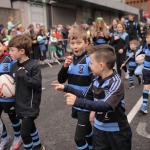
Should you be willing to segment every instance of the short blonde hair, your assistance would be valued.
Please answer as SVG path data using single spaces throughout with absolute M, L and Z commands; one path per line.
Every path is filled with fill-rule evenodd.
M 68 36 L 69 40 L 78 39 L 83 39 L 86 43 L 87 38 L 87 34 L 85 30 L 78 26 L 74 27 L 71 28 Z

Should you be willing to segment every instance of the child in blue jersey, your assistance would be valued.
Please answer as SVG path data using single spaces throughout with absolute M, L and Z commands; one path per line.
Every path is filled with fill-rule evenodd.
M 85 31 L 79 27 L 74 27 L 70 30 L 69 34 L 69 38 L 70 48 L 71 48 L 73 53 L 73 57 L 69 56 L 67 57 L 63 66 L 58 74 L 58 81 L 61 83 L 65 83 L 68 79 L 68 84 L 72 87 L 76 89 L 81 90 L 82 92 L 86 91 L 92 80 L 92 74 L 89 68 L 89 64 L 90 62 L 89 57 L 85 49 L 86 49 L 87 43 L 86 44 L 87 39 L 86 35 L 86 31 Z M 92 142 L 92 128 L 91 123 L 89 119 L 90 115 L 90 111 L 85 109 L 81 109 L 80 107 L 73 107 L 72 110 L 72 117 L 77 119 L 78 120 L 75 133 L 75 137 L 74 139 L 77 146 L 79 150 L 91 150 L 93 149 Z
M 81 91 L 74 89 L 68 85 L 64 85 L 60 84 L 56 85 L 55 90 L 63 90 L 69 93 L 65 94 L 67 104 L 72 106 L 79 107 L 83 109 L 87 109 L 92 111 L 96 111 L 94 120 L 93 137 L 93 146 L 94 150 L 131 150 L 131 141 L 132 133 L 129 124 L 127 120 L 127 116 L 125 115 L 124 100 L 124 88 L 123 83 L 119 75 L 113 69 L 116 59 L 115 54 L 113 48 L 108 45 L 104 44 L 105 45 L 101 45 L 93 47 L 89 50 L 90 58 L 90 66 L 93 73 L 97 77 L 94 79 L 86 93 L 84 96 Z M 93 101 L 87 100 L 92 97 Z
M 127 62 L 126 60 L 124 64 L 122 64 L 122 67 L 124 67 L 127 63 L 129 67 L 128 71 L 129 69 L 129 83 L 130 81 L 129 89 L 131 89 L 135 87 L 134 85 L 134 81 L 133 76 L 134 74 L 137 78 L 140 85 L 141 83 L 141 79 L 139 75 L 135 75 L 134 73 L 136 68 L 137 68 L 137 63 L 135 61 L 135 53 L 137 49 L 139 44 L 138 41 L 134 40 L 132 40 L 129 42 L 130 46 L 130 50 L 128 50 L 127 57 Z
M 141 53 L 140 53 L 138 54 L 142 54 L 142 53 L 145 54 L 145 58 L 143 72 L 143 103 L 140 110 L 145 114 L 149 113 L 148 112 L 147 110 L 148 108 L 147 104 L 148 104 L 149 93 L 150 87 L 150 32 L 149 30 L 146 34 L 146 43 L 147 43 L 145 47 L 143 48 Z
M 0 93 L 0 115 L 1 117 L 2 112 L 7 113 L 9 117 L 12 124 L 14 130 L 14 134 L 15 138 L 11 147 L 10 150 L 15 150 L 19 149 L 22 143 L 22 140 L 20 134 L 21 123 L 19 119 L 16 117 L 15 108 L 15 102 L 14 97 L 6 98 L 4 97 L 2 93 Z M 0 75 L 5 74 L 9 74 L 10 72 L 11 67 L 13 63 L 12 59 L 8 56 L 7 55 L 4 51 L 3 43 L 4 42 L 0 41 Z M 3 129 L 1 137 L 0 148 L 0 150 L 4 150 L 12 141 L 12 140 L 11 136 L 7 134 L 7 132 L 4 122 L 3 124 Z

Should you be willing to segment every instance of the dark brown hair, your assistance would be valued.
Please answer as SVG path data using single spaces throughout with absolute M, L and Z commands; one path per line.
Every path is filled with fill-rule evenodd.
M 83 39 L 86 43 L 87 37 L 86 36 L 87 34 L 85 30 L 78 26 L 74 27 L 72 27 L 69 32 L 68 38 L 70 39 L 68 40 L 79 39 Z
M 139 46 L 139 42 L 136 40 L 132 40 L 128 43 L 131 44 L 133 44 L 137 46 L 138 47 Z
M 109 68 L 107 69 L 113 69 L 113 68 L 115 64 L 116 58 L 114 49 L 109 45 L 107 44 L 101 44 L 103 45 L 92 46 L 88 47 L 88 51 L 87 49 L 89 55 L 91 54 L 95 54 L 95 60 L 98 62 L 102 61 L 102 62 L 106 63 L 107 67 Z
M 32 45 L 32 41 L 30 37 L 26 34 L 22 34 L 24 35 L 18 35 L 13 37 L 10 41 L 8 46 L 11 47 L 15 47 L 19 50 L 24 49 L 25 51 L 25 55 L 29 56 L 31 49 Z

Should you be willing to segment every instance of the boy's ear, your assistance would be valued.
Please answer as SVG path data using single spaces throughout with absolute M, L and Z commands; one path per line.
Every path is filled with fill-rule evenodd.
M 106 65 L 102 62 L 99 63 L 100 68 L 99 68 L 101 71 L 104 70 L 105 66 Z
M 23 49 L 20 50 L 21 54 L 25 54 L 25 50 Z

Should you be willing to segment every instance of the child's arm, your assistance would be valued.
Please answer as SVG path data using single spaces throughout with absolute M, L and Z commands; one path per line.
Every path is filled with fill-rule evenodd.
M 75 89 L 68 85 L 58 84 L 53 83 L 50 85 L 55 86 L 55 90 L 59 91 L 63 91 L 66 92 L 71 93 L 79 97 L 84 97 L 84 95 L 82 91 Z
M 115 109 L 124 97 L 124 89 L 123 85 L 121 81 L 121 79 L 117 79 L 119 80 L 113 82 L 111 86 L 110 85 L 109 95 L 106 96 L 103 100 L 104 101 L 90 101 L 84 98 L 77 98 L 75 95 L 68 93 L 64 96 L 66 96 L 66 101 L 68 105 L 72 105 L 76 107 L 81 107 L 79 108 L 87 109 L 93 111 L 102 112 L 106 112 L 106 111 Z M 115 86 L 115 91 L 114 89 Z
M 68 77 L 68 72 L 67 74 L 69 67 L 69 66 L 72 62 L 73 60 L 72 56 L 68 56 L 65 61 L 64 65 L 61 69 L 58 74 L 58 82 L 61 83 L 65 83 L 67 81 Z
M 113 109 L 112 108 L 109 104 L 105 103 L 107 102 L 99 101 L 91 101 L 85 98 L 79 98 L 74 95 L 70 93 L 66 93 L 68 94 L 65 94 L 66 100 L 67 105 L 69 105 L 82 108 L 85 109 L 93 111 L 102 112 L 106 112 Z
M 24 80 L 25 80 L 27 86 L 29 86 L 31 88 L 36 89 L 40 87 L 41 87 L 41 79 L 42 81 L 40 66 L 39 65 L 35 65 L 32 69 L 32 72 L 31 76 L 29 76 L 27 70 L 26 71 L 24 67 L 20 67 L 17 72 L 17 76 L 23 79 Z

